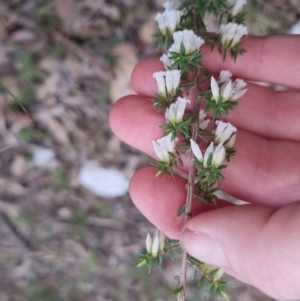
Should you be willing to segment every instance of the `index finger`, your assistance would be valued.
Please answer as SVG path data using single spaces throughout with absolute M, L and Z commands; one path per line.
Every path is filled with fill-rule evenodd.
M 228 54 L 224 63 L 217 49 L 212 51 L 209 45 L 202 46 L 202 59 L 203 67 L 213 73 L 218 75 L 221 70 L 228 70 L 232 73 L 234 77 L 239 77 L 246 80 L 261 81 L 269 83 L 282 85 L 293 88 L 300 89 L 300 35 L 278 35 L 274 36 L 257 37 L 250 36 L 245 39 L 241 45 L 246 51 L 243 55 L 239 56 L 235 63 Z M 157 89 L 156 82 L 152 75 L 155 71 L 164 70 L 163 65 L 157 57 L 151 57 L 139 63 L 132 73 L 132 86 L 137 93 L 146 96 L 152 96 Z
M 203 67 L 213 73 L 217 74 L 222 70 L 229 70 L 233 73 L 234 77 L 240 77 L 249 80 L 260 81 L 287 86 L 293 88 L 300 89 L 300 35 L 273 35 L 271 36 L 257 37 L 251 36 L 247 37 L 243 42 L 240 47 L 246 49 L 245 53 L 237 58 L 236 63 L 235 63 L 228 54 L 224 63 L 221 56 L 217 50 L 211 51 L 209 46 L 204 46 L 202 54 L 203 58 Z

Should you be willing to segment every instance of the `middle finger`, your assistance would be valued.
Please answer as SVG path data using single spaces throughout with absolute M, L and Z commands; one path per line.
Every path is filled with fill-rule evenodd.
M 299 172 L 300 166 L 300 142 L 276 140 L 270 140 L 239 129 L 235 146 L 236 154 L 234 158 L 234 162 L 230 163 L 224 171 L 225 181 L 220 182 L 220 188 L 226 192 L 238 198 L 251 202 L 277 206 L 296 201 L 300 198 L 300 176 Z M 152 140 L 162 137 L 163 131 L 158 126 L 165 123 L 165 119 L 163 114 L 156 111 L 149 100 L 140 96 L 127 96 L 118 101 L 114 106 L 111 112 L 110 119 L 111 126 L 114 132 L 123 140 L 127 143 L 139 149 L 153 157 L 155 156 L 152 146 Z M 189 163 L 185 163 L 185 170 L 187 171 Z M 185 161 L 188 162 L 187 156 Z
M 300 93 L 293 91 L 277 91 L 248 82 L 248 90 L 244 96 L 238 100 L 237 112 L 231 111 L 228 116 L 224 116 L 224 120 L 234 123 L 239 128 L 270 139 L 278 139 L 300 141 L 300 123 L 298 122 L 300 114 Z M 152 97 L 157 90 L 156 82 L 152 73 L 165 69 L 157 57 L 150 57 L 140 62 L 136 67 L 132 75 L 132 86 L 138 94 L 148 97 Z M 193 93 L 186 97 L 193 101 Z M 188 108 L 192 108 L 192 103 Z

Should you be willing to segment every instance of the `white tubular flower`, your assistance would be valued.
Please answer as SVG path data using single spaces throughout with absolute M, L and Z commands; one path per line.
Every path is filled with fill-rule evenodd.
M 229 140 L 233 133 L 234 133 L 238 130 L 230 123 L 221 121 L 217 120 L 219 121 L 216 121 L 217 126 L 215 134 L 216 135 L 215 142 L 219 144 L 224 144 L 228 140 Z
M 165 70 L 166 84 L 166 88 L 168 93 L 170 94 L 173 92 L 175 93 L 177 89 L 179 86 L 180 82 L 180 78 L 181 74 L 180 70 L 167 70 L 166 72 Z
M 238 44 L 243 36 L 248 34 L 247 26 L 246 28 L 245 26 L 235 23 L 228 23 L 228 24 L 220 26 L 220 31 L 222 36 L 221 38 L 221 42 L 224 46 L 233 47 Z
M 209 166 L 206 164 L 209 162 L 207 162 L 210 155 L 213 154 L 214 150 L 214 146 L 212 141 L 209 146 L 207 148 L 205 152 L 204 157 L 203 164 L 204 162 L 204 167 L 205 167 Z
M 222 83 L 224 83 L 230 80 L 232 75 L 232 73 L 230 71 L 226 70 L 222 70 L 220 73 L 219 77 L 219 81 L 217 82 Z
M 205 119 L 205 118 L 207 114 L 203 111 L 205 110 L 200 110 L 199 113 L 199 128 L 203 130 L 205 130 L 207 127 L 211 120 L 209 119 Z
M 241 11 L 243 7 L 247 2 L 246 0 L 227 0 L 227 3 L 231 6 L 233 6 L 231 11 L 231 15 L 234 16 L 235 16 Z
M 146 249 L 148 254 L 151 254 L 152 246 L 152 242 L 153 242 L 151 237 L 149 233 L 148 232 L 146 239 Z
M 167 69 L 171 67 L 173 62 L 171 61 L 167 54 L 163 54 L 160 58 L 160 61 L 162 61 L 164 65 L 165 68 Z
M 203 155 L 197 143 L 192 139 L 190 139 L 191 148 L 194 156 L 196 157 L 198 161 L 202 162 L 203 160 Z
M 176 102 L 171 104 L 169 108 L 166 109 L 165 116 L 167 121 L 169 121 L 174 125 L 183 121 L 183 117 L 187 103 L 191 103 L 190 102 L 189 100 L 184 98 L 178 97 Z
M 173 32 L 173 36 L 174 42 L 169 49 L 169 52 L 175 52 L 180 53 L 181 44 L 182 42 L 185 48 L 185 54 L 188 54 L 194 51 L 199 49 L 204 42 L 204 40 L 196 35 L 193 30 L 185 30 L 181 31 Z
M 213 99 L 216 101 L 218 101 L 220 94 L 219 87 L 217 82 L 213 76 L 211 78 L 211 88 Z
M 151 253 L 152 257 L 155 258 L 157 257 L 157 255 L 159 248 L 159 239 L 158 230 L 156 230 L 155 234 L 154 234 L 152 246 Z
M 224 160 L 225 159 L 226 153 L 225 147 L 221 144 L 219 144 L 214 150 L 212 160 L 212 165 L 214 165 L 216 167 L 220 166 Z
M 245 81 L 241 79 L 236 79 L 233 85 L 233 91 L 231 97 L 232 100 L 236 100 L 243 96 L 246 93 L 247 89 L 248 88 L 245 88 L 247 85 Z
M 168 30 L 168 33 L 173 34 L 173 33 L 178 25 L 179 25 L 181 17 L 183 14 L 183 12 L 176 10 L 168 10 L 162 13 L 158 13 L 155 18 L 155 19 L 158 23 L 158 26 L 161 32 L 161 33 L 165 35 L 167 32 Z
M 246 92 L 248 88 L 245 88 L 247 85 L 245 81 L 241 79 L 236 79 L 233 83 L 230 78 L 232 74 L 228 71 L 221 71 L 219 78 L 219 85 L 218 83 L 212 75 L 211 79 L 211 83 L 212 99 L 214 99 L 217 103 L 219 99 L 221 96 L 223 102 L 230 100 L 234 101 L 238 99 L 243 96 Z
M 207 148 L 205 152 L 204 157 L 203 164 L 204 162 L 204 167 L 208 167 L 208 158 L 212 155 L 211 165 L 217 167 L 221 165 L 225 158 L 226 154 L 226 152 L 224 146 L 221 144 L 220 144 L 216 147 L 215 148 L 213 142 L 211 142 L 209 146 Z
M 153 76 L 156 80 L 158 89 L 158 93 L 161 95 L 165 95 L 166 94 L 165 85 L 165 81 L 164 77 L 165 73 L 164 71 L 158 71 L 160 72 L 155 72 L 153 75 Z
M 166 92 L 170 94 L 175 93 L 180 83 L 180 78 L 181 74 L 180 70 L 169 70 L 165 71 L 154 72 L 153 76 L 156 80 L 158 89 L 158 93 L 163 96 L 166 96 Z
M 155 154 L 156 154 L 159 159 L 159 160 L 164 162 L 169 163 L 170 159 L 170 153 L 174 154 L 176 142 L 178 141 L 178 138 L 175 138 L 175 140 L 172 140 L 172 133 L 168 134 L 168 135 L 161 138 L 156 141 L 152 141 Z

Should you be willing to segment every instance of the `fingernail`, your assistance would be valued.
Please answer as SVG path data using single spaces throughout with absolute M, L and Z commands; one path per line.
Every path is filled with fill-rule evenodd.
M 229 265 L 228 261 L 224 252 L 222 248 L 218 242 L 212 237 L 208 235 L 201 232 L 194 232 L 186 229 L 183 234 L 182 242 L 183 246 L 187 253 L 201 261 L 213 265 L 220 267 L 228 267 Z

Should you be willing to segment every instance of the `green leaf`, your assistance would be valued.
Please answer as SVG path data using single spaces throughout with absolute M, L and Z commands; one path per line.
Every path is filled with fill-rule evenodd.
M 180 288 L 176 288 L 172 293 L 172 296 L 176 296 L 180 294 L 183 290 L 183 287 L 178 287 Z
M 163 261 L 163 256 L 162 255 L 157 257 L 157 262 L 160 267 Z
M 177 244 L 181 241 L 174 239 L 170 239 L 168 240 L 170 244 Z
M 177 213 L 177 217 L 178 217 L 185 211 L 186 205 L 185 203 L 184 205 L 182 205 L 179 209 Z
M 208 204 L 208 201 L 202 197 L 198 195 L 194 194 L 193 193 L 193 197 L 194 197 L 202 202 L 206 204 Z
M 147 263 L 146 259 L 144 259 L 140 260 L 140 261 L 136 267 L 136 268 L 141 267 L 147 264 Z
M 181 87 L 190 87 L 194 85 L 194 82 L 185 82 L 187 83 L 182 83 L 178 86 Z
M 211 132 L 202 130 L 200 129 L 199 133 L 200 131 L 200 135 L 211 136 L 215 136 L 215 134 Z
M 227 291 L 221 290 L 221 294 L 225 299 L 225 300 L 229 301 L 230 300 L 227 293 L 225 292 Z

